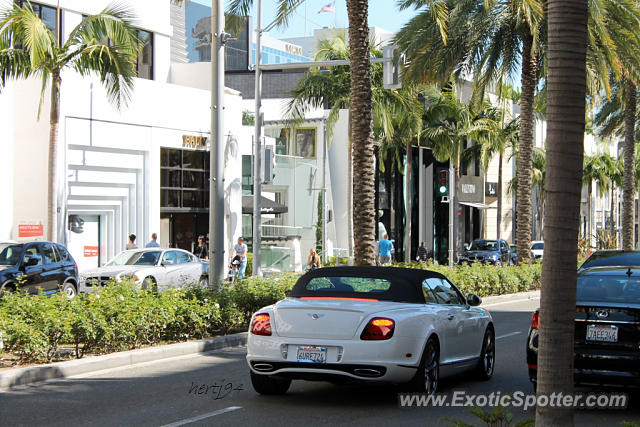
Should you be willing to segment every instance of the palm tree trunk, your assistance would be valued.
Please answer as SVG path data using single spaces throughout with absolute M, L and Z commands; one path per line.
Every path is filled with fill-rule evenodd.
M 498 174 L 497 195 L 497 213 L 496 218 L 497 234 L 496 239 L 501 239 L 501 227 L 502 205 L 502 191 L 503 169 L 503 154 L 501 151 L 499 154 Z
M 50 100 L 51 104 L 50 111 L 50 125 L 48 163 L 48 176 L 49 174 L 47 207 L 48 212 L 47 221 L 47 241 L 57 242 L 58 238 L 58 165 L 58 140 L 60 91 L 60 87 L 61 81 L 59 72 L 52 72 Z
M 454 182 L 450 183 L 450 188 L 454 188 L 454 196 L 450 202 L 453 202 L 454 210 L 454 216 L 453 220 L 454 224 L 453 231 L 453 263 L 455 264 L 457 261 L 458 244 L 459 236 L 458 238 L 459 230 L 459 220 L 460 216 L 458 215 L 459 201 L 459 188 L 458 184 L 460 181 L 460 156 L 459 153 L 455 160 L 454 171 Z
M 349 259 L 352 259 L 354 251 L 353 216 L 353 159 L 352 155 L 353 151 L 351 135 L 351 109 L 349 109 L 348 118 L 348 159 L 347 182 L 347 222 L 348 244 L 348 255 Z
M 374 151 L 372 127 L 372 97 L 370 71 L 370 59 L 368 17 L 368 0 L 347 0 L 347 5 L 349 21 L 349 43 L 351 66 L 350 87 L 353 158 L 353 192 L 359 196 L 353 200 L 353 220 L 354 236 L 358 236 L 354 246 L 354 265 L 374 265 L 375 220 L 374 207 L 375 192 L 374 186 L 375 178 Z
M 633 238 L 634 230 L 633 206 L 634 202 L 634 147 L 635 125 L 636 99 L 636 89 L 633 83 L 627 79 L 625 83 L 626 88 L 625 99 L 625 128 L 624 151 L 624 172 L 623 195 L 623 213 L 622 226 L 623 250 L 632 250 L 634 246 Z
M 616 235 L 615 218 L 615 182 L 612 178 L 611 183 L 611 192 L 610 197 L 611 195 L 610 208 L 610 228 L 611 234 L 614 239 Z
M 576 244 L 579 230 L 579 216 L 585 123 L 586 59 L 588 4 L 587 0 L 548 0 L 548 24 L 547 165 L 545 181 L 546 204 L 549 208 L 545 220 L 545 253 L 542 271 L 542 283 L 539 334 L 539 346 L 537 380 L 537 391 L 539 395 L 550 395 L 554 392 L 570 395 L 574 389 L 573 367 L 574 363 L 574 326 L 576 295 L 576 268 L 578 249 Z M 574 426 L 573 408 L 549 405 L 536 407 L 536 426 Z
M 412 150 L 411 141 L 408 141 L 406 148 L 406 153 L 407 153 L 405 177 L 406 181 L 405 194 L 405 254 L 404 259 L 407 263 L 411 261 L 411 215 L 412 209 L 411 188 L 412 166 Z
M 533 161 L 534 127 L 534 110 L 533 105 L 536 83 L 537 62 L 535 52 L 532 52 L 533 46 L 533 37 L 529 32 L 523 40 L 521 83 L 522 87 L 521 98 L 521 121 L 519 147 L 519 154 L 517 164 L 518 185 L 517 190 L 517 214 L 516 231 L 518 263 L 530 263 L 531 230 L 531 188 Z

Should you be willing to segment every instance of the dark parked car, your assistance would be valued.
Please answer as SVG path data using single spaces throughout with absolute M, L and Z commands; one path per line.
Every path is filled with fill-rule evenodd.
M 74 260 L 65 247 L 59 244 L 47 242 L 32 242 L 30 243 L 0 243 L 0 294 L 21 289 L 33 294 L 41 290 L 45 295 L 61 291 L 73 298 L 77 294 L 78 276 L 78 269 Z
M 485 264 L 492 264 L 497 266 L 508 265 L 511 263 L 511 252 L 508 243 L 504 240 L 475 240 L 458 260 L 458 264 L 470 264 L 475 262 L 479 262 Z
M 598 250 L 590 255 L 579 268 L 579 271 L 587 268 L 605 266 L 640 266 L 640 251 L 609 250 Z
M 640 386 L 640 349 L 638 345 L 640 341 L 640 268 L 628 267 L 596 267 L 584 269 L 578 273 L 576 301 L 574 361 L 574 380 L 576 384 L 591 385 Z M 532 317 L 527 344 L 527 361 L 530 379 L 535 387 L 537 367 L 539 310 Z

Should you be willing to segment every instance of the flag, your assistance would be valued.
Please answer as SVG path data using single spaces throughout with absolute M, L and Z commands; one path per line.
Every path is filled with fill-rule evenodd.
M 322 7 L 318 12 L 318 14 L 325 12 L 331 13 L 335 13 L 335 1 L 332 1 L 332 2 Z

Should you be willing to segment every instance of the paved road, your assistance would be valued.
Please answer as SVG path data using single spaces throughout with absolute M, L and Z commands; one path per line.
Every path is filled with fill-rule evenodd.
M 336 386 L 326 383 L 295 382 L 286 396 L 259 396 L 251 388 L 243 347 L 214 353 L 155 362 L 27 387 L 0 394 L 0 426 L 35 425 L 159 426 L 176 425 L 332 425 L 342 424 L 365 425 L 447 425 L 442 417 L 453 417 L 477 424 L 476 419 L 460 408 L 399 408 L 395 391 L 383 386 Z M 497 338 L 497 364 L 494 378 L 488 382 L 477 382 L 470 378 L 458 377 L 441 384 L 440 391 L 448 394 L 460 389 L 472 393 L 531 391 L 524 360 L 525 342 L 531 311 L 537 307 L 539 301 L 519 299 L 488 306 L 494 316 Z M 581 410 L 576 415 L 576 425 L 618 425 L 623 421 L 640 421 L 640 399 L 634 398 L 631 404 L 637 408 L 620 411 Z M 520 420 L 534 417 L 534 410 L 513 409 L 514 418 Z M 207 394 L 196 394 L 194 388 L 202 385 L 223 387 L 209 387 Z

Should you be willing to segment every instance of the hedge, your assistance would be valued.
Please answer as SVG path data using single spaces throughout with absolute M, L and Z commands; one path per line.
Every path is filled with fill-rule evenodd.
M 13 354 L 18 363 L 33 362 L 49 362 L 59 358 L 61 349 L 65 349 L 78 359 L 88 354 L 100 354 L 137 348 L 141 346 L 203 338 L 247 327 L 252 314 L 264 306 L 272 304 L 286 296 L 300 275 L 293 273 L 287 273 L 272 277 L 261 278 L 251 277 L 232 284 L 227 283 L 217 290 L 195 287 L 157 292 L 137 289 L 128 283 L 110 284 L 90 294 L 67 299 L 65 295 L 43 296 L 28 296 L 21 293 L 8 294 L 0 298 L 0 356 L 4 344 L 4 351 Z M 495 295 L 531 290 L 540 287 L 541 264 L 499 268 L 479 265 L 456 267 L 452 270 L 442 266 L 411 263 L 407 267 L 432 269 L 449 277 L 465 294 L 475 293 L 480 296 Z

